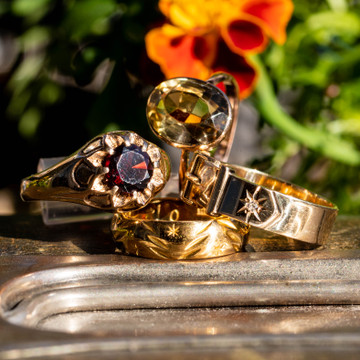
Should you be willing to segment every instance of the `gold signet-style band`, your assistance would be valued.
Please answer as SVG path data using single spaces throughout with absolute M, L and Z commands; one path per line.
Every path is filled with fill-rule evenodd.
M 303 188 L 273 177 L 259 171 L 240 166 L 226 164 L 216 160 L 204 154 L 196 153 L 186 175 L 186 181 L 181 193 L 181 198 L 188 204 L 205 208 L 207 214 L 214 216 L 224 215 L 247 224 L 284 236 L 305 242 L 318 245 L 322 244 L 329 234 L 336 218 L 338 210 L 336 206 L 324 198 Z
M 249 226 L 224 216 L 214 218 L 206 214 L 204 210 L 187 205 L 179 199 L 163 198 L 165 199 L 154 199 L 146 208 L 128 212 L 115 214 L 112 223 L 113 236 L 119 248 L 128 254 L 149 258 L 160 259 L 204 259 L 232 254 L 241 250 L 249 231 Z

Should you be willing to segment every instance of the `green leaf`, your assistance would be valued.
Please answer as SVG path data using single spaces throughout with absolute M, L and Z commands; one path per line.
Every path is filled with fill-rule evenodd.
M 23 114 L 18 125 L 18 129 L 20 134 L 25 138 L 31 139 L 34 136 L 39 125 L 41 120 L 41 115 L 38 109 L 34 108 L 30 108 Z
M 50 1 L 51 0 L 13 0 L 12 3 L 12 10 L 15 15 L 22 16 L 28 16 L 33 14 L 34 13 L 39 12 L 43 12 L 44 10 L 48 5 Z
M 35 79 L 43 68 L 44 62 L 44 54 L 37 54 L 35 55 L 26 57 L 23 61 L 17 68 L 10 80 L 8 84 L 9 88 L 13 91 L 14 96 L 16 96 L 24 90 L 30 82 L 31 83 Z
M 73 39 L 77 40 L 89 34 L 100 34 L 106 33 L 108 26 L 107 22 L 110 15 L 115 14 L 117 7 L 115 0 L 84 0 L 75 2 L 72 7 L 69 8 L 66 18 L 64 19 L 63 26 Z
M 315 39 L 320 43 L 329 43 L 332 39 L 332 37 L 337 36 L 342 37 L 345 41 L 349 42 L 353 42 L 360 33 L 360 20 L 358 16 L 354 13 L 348 12 L 336 12 L 329 11 L 317 13 L 309 17 L 305 25 L 308 27 L 308 31 L 312 32 Z
M 62 96 L 63 96 L 63 92 L 61 87 L 57 84 L 50 82 L 48 82 L 43 85 L 38 95 L 40 103 L 47 105 L 51 105 L 57 103 Z
M 35 27 L 31 27 L 28 31 L 24 32 L 20 38 L 20 39 L 24 53 L 25 52 L 33 50 L 36 50 L 36 48 L 41 48 L 45 46 L 48 42 L 50 40 L 50 36 L 49 29 L 45 27 L 37 26 L 33 26 Z

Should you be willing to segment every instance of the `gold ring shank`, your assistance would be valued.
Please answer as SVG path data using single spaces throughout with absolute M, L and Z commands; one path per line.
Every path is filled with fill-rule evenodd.
M 297 185 L 279 179 L 267 174 L 254 169 L 252 169 L 236 165 L 229 165 L 234 169 L 237 176 L 243 179 L 253 183 L 264 187 L 270 190 L 274 190 L 290 197 L 292 197 L 308 202 L 326 207 L 332 208 L 334 209 L 335 205 L 328 200 L 322 197 L 317 194 Z
M 239 94 L 239 90 L 238 85 L 234 77 L 229 74 L 220 72 L 211 76 L 206 82 L 210 83 L 215 86 L 222 83 L 224 86 L 224 91 L 230 103 L 232 111 L 232 122 L 230 127 L 223 140 L 219 144 L 216 149 L 215 157 L 221 161 L 226 162 L 229 157 L 233 141 L 235 135 L 238 118 Z
M 112 229 L 114 239 L 120 249 L 127 254 L 156 259 L 204 259 L 233 254 L 241 250 L 247 238 L 249 230 L 247 225 L 223 216 L 214 218 L 206 214 L 204 210 L 189 206 L 177 198 L 154 199 L 146 208 L 125 213 L 116 213 L 113 218 Z
M 197 153 L 194 158 L 186 175 L 186 180 L 180 196 L 186 203 L 205 208 L 207 213 L 213 216 L 225 215 L 231 218 L 265 230 L 280 235 L 312 244 L 321 245 L 327 238 L 335 221 L 338 210 L 336 206 L 326 199 L 301 187 L 273 177 L 259 171 L 240 166 L 225 164 L 204 154 Z

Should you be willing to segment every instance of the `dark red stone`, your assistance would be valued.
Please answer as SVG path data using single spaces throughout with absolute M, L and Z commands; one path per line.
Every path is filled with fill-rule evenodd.
M 116 149 L 114 154 L 106 157 L 103 162 L 103 166 L 108 167 L 109 168 L 109 172 L 105 174 L 105 182 L 109 187 L 118 186 L 121 192 L 128 193 L 145 189 L 153 173 L 153 166 L 147 153 L 142 151 L 141 148 L 135 145 L 126 146 L 122 145 Z

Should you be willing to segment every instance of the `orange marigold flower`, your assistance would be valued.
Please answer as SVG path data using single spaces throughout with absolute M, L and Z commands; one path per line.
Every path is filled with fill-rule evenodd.
M 145 38 L 147 53 L 152 60 L 160 65 L 161 70 L 167 78 L 185 76 L 207 79 L 214 71 L 225 71 L 231 73 L 238 81 L 241 97 L 246 97 L 252 92 L 257 77 L 256 70 L 247 57 L 252 54 L 259 53 L 265 49 L 270 38 L 282 45 L 286 38 L 286 26 L 291 16 L 293 9 L 292 0 L 159 0 L 159 8 L 170 22 L 150 31 Z

